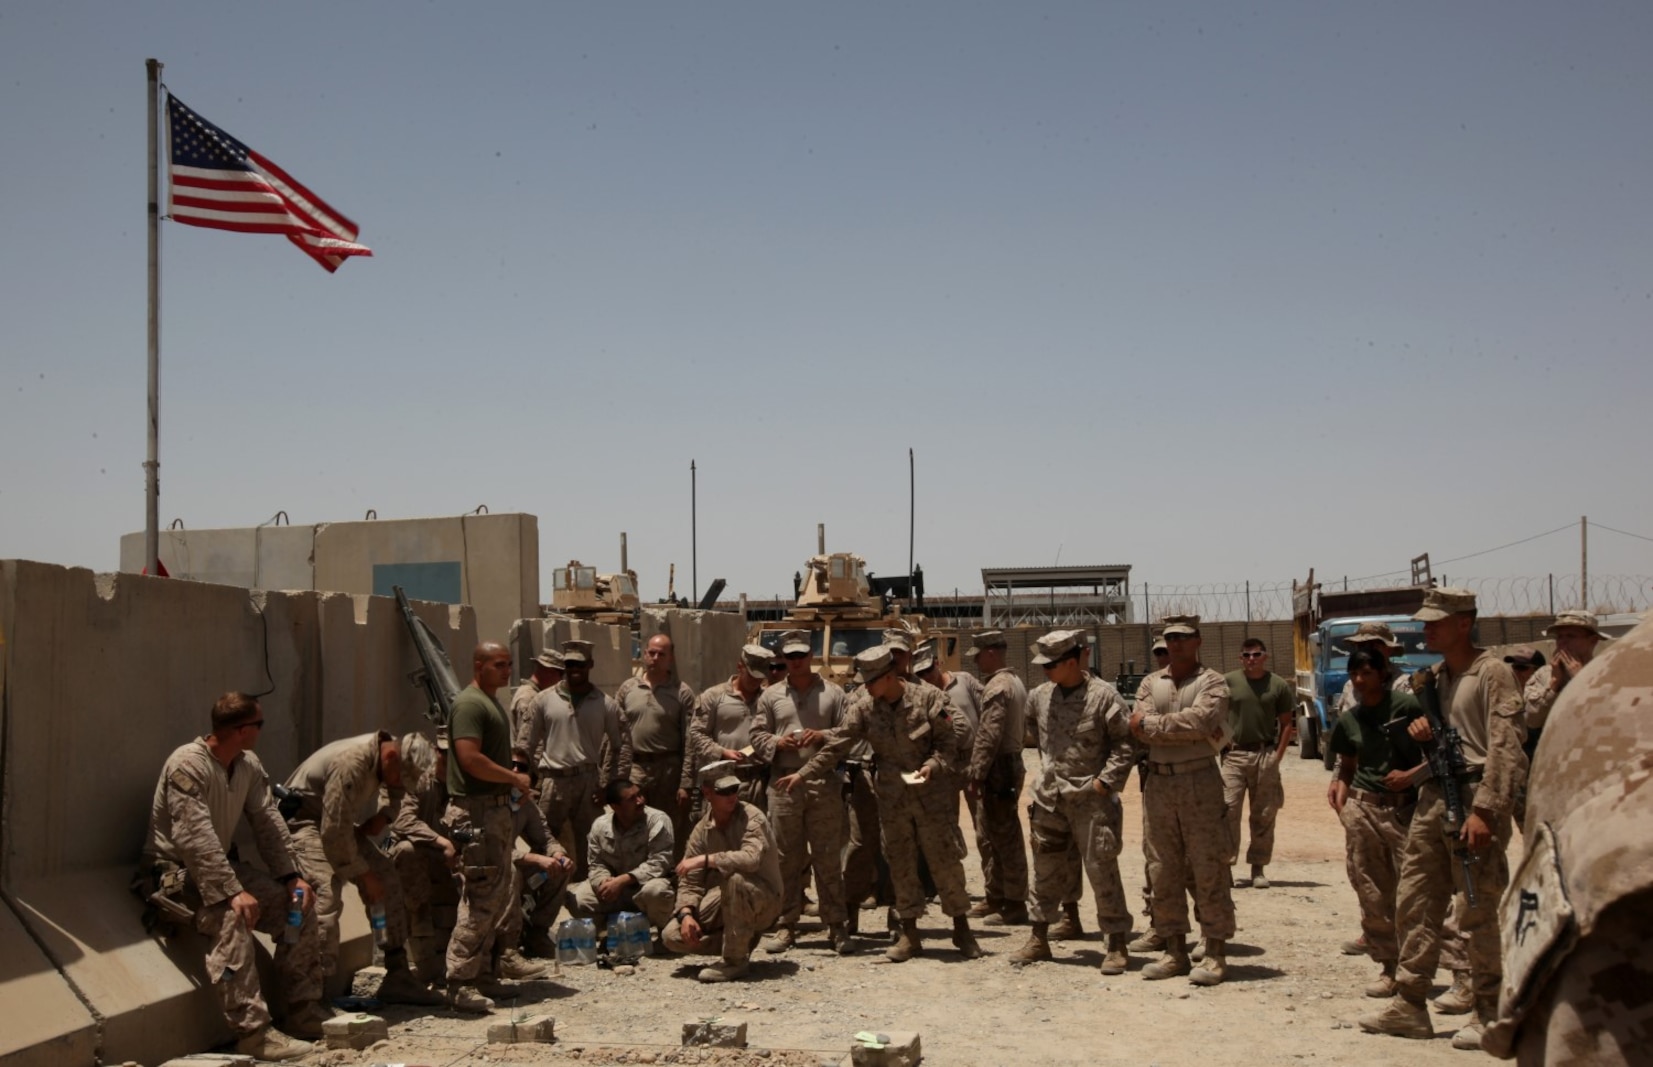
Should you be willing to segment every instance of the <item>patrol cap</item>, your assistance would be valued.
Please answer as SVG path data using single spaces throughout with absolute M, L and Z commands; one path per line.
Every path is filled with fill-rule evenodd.
M 746 644 L 741 651 L 741 663 L 747 670 L 755 675 L 761 676 L 766 675 L 774 656 L 770 649 L 758 644 Z
M 972 635 L 971 640 L 971 646 L 964 654 L 966 658 L 974 659 L 983 650 L 995 648 L 1004 648 L 1008 646 L 1008 641 L 1002 631 L 994 630 L 985 630 Z
M 1582 610 L 1564 610 L 1558 614 L 1553 624 L 1544 631 L 1544 636 L 1553 638 L 1560 627 L 1575 627 L 1587 630 L 1599 638 L 1605 638 L 1599 628 L 1597 618 L 1593 613 Z
M 936 662 L 936 651 L 933 642 L 927 641 L 918 646 L 913 653 L 912 671 L 916 674 L 921 674 L 933 668 Z
M 1535 668 L 1544 665 L 1546 661 L 1543 653 L 1528 645 L 1521 645 L 1510 650 L 1503 658 L 1504 662 L 1513 666 L 1528 667 Z
M 736 766 L 735 760 L 718 760 L 700 767 L 698 774 L 700 784 L 721 792 L 727 790 L 738 789 L 742 781 L 733 773 Z
M 781 635 L 779 649 L 782 654 L 801 652 L 808 653 L 812 651 L 812 646 L 809 634 L 805 631 L 795 629 L 786 631 Z
M 910 653 L 913 649 L 912 635 L 907 629 L 899 627 L 886 628 L 882 633 L 882 641 L 885 646 L 897 648 Z
M 562 653 L 565 664 L 579 663 L 589 666 L 593 660 L 594 645 L 590 641 L 578 640 L 567 640 L 562 643 Z
M 1161 637 L 1166 638 L 1176 635 L 1199 636 L 1200 616 L 1196 614 L 1175 614 L 1162 617 L 1163 628 Z
M 1476 611 L 1476 594 L 1468 589 L 1453 587 L 1431 588 L 1427 593 L 1422 607 L 1411 617 L 1415 620 L 1427 622 L 1440 620 L 1456 614 Z
M 1395 638 L 1389 624 L 1379 621 L 1367 621 L 1359 624 L 1355 633 L 1343 639 L 1344 645 L 1355 645 L 1369 643 L 1382 642 L 1392 649 L 1398 649 L 1403 647 Z
M 563 652 L 547 647 L 533 660 L 537 664 L 547 668 L 561 670 L 565 666 Z
M 1038 639 L 1035 643 L 1036 653 L 1032 658 L 1032 662 L 1037 665 L 1045 665 L 1053 662 L 1080 645 L 1080 632 L 1069 630 L 1056 630 Z
M 1159 636 L 1155 638 L 1151 648 L 1152 652 L 1157 653 L 1163 652 L 1168 654 L 1168 644 L 1163 636 Z
M 857 654 L 854 661 L 856 668 L 855 680 L 864 685 L 869 684 L 891 671 L 895 665 L 888 645 L 871 648 Z

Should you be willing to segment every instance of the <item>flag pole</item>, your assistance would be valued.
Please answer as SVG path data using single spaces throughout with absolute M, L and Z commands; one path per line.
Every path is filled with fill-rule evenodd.
M 154 58 L 146 59 L 148 87 L 148 326 L 148 397 L 146 486 L 145 568 L 150 575 L 159 575 L 158 500 L 158 445 L 160 356 L 159 153 L 159 86 L 162 63 Z

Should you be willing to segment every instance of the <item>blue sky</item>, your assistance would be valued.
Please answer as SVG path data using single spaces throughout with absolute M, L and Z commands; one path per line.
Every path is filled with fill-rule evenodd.
M 544 568 L 572 556 L 611 569 L 624 529 L 646 598 L 662 595 L 670 562 L 689 585 L 689 459 L 699 470 L 699 576 L 759 596 L 784 591 L 825 521 L 830 548 L 858 550 L 880 574 L 907 566 L 907 448 L 918 460 L 917 556 L 935 589 L 979 590 L 984 566 L 1130 562 L 1151 583 L 1237 582 L 1398 569 L 1420 551 L 1445 560 L 1559 527 L 1581 516 L 1653 536 L 1645 457 L 1653 378 L 1653 138 L 1648 138 L 1653 10 L 1638 4 L 1096 4 L 431 4 L 255 5 L 26 4 L 0 10 L 0 189 L 0 554 L 113 569 L 120 533 L 142 529 L 145 371 L 144 65 L 154 55 L 181 100 L 291 172 L 356 221 L 376 255 L 328 275 L 283 240 L 163 225 L 162 521 L 200 528 L 256 524 L 283 508 L 296 523 L 521 509 L 539 515 Z M 1475 559 L 1465 573 L 1490 576 L 1577 572 L 1577 536 L 1565 532 Z M 1590 539 L 1593 574 L 1653 574 L 1653 543 L 1601 531 Z

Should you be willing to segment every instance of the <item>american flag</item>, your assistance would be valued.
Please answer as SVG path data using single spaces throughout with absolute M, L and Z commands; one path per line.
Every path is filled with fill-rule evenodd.
M 349 256 L 372 256 L 370 248 L 356 242 L 358 227 L 270 161 L 198 115 L 169 93 L 167 99 L 169 142 L 169 213 L 174 222 L 241 232 L 283 234 L 331 273 Z

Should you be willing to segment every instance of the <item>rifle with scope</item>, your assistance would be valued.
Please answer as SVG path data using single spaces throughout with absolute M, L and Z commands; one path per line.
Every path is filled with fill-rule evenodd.
M 1447 723 L 1441 712 L 1439 693 L 1434 672 L 1425 670 L 1420 684 L 1413 685 L 1422 709 L 1421 715 L 1406 719 L 1397 718 L 1385 724 L 1384 728 L 1396 742 L 1405 739 L 1418 745 L 1430 767 L 1432 779 L 1438 783 L 1444 800 L 1443 823 L 1454 842 L 1453 851 L 1464 871 L 1467 903 L 1474 908 L 1477 903 L 1473 866 L 1477 858 L 1460 839 L 1467 817 L 1461 783 L 1469 768 L 1462 752 L 1462 739 L 1458 730 Z M 1407 728 L 1419 717 L 1426 719 L 1432 736 L 1428 741 L 1412 739 Z
M 409 674 L 411 684 L 424 687 L 428 699 L 427 718 L 444 729 L 450 722 L 453 702 L 462 688 L 438 637 L 414 612 L 402 587 L 393 585 L 393 591 L 402 617 L 422 666 Z

